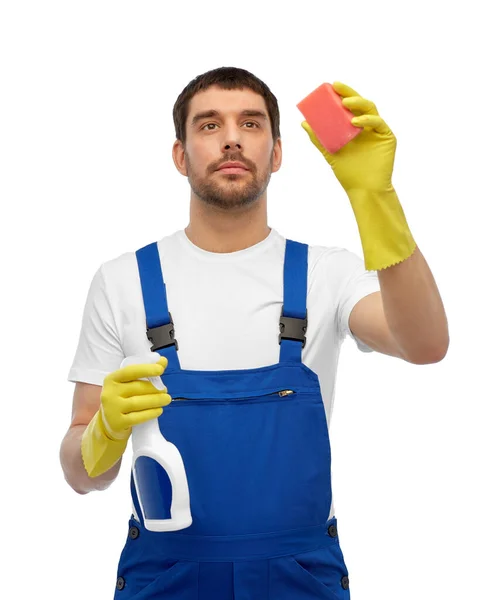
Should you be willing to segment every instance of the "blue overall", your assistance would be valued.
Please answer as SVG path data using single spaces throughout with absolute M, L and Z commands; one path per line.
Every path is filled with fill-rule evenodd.
M 172 400 L 159 418 L 160 430 L 166 439 L 176 445 L 184 462 L 189 488 L 192 523 L 186 530 L 155 532 L 145 529 L 132 472 L 130 486 L 138 521 L 131 514 L 126 542 L 119 560 L 114 598 L 120 600 L 346 600 L 350 599 L 348 572 L 339 543 L 336 516 L 328 520 L 332 500 L 330 440 L 318 376 L 301 361 L 301 352 L 305 345 L 308 245 L 287 239 L 284 260 L 284 302 L 276 336 L 280 349 L 280 362 L 268 366 L 241 370 L 201 371 L 180 369 L 171 314 L 168 310 L 166 291 L 156 241 L 136 251 L 147 323 L 147 336 L 153 344 L 151 349 L 169 360 L 162 377 Z M 145 508 L 147 518 L 170 518 L 171 492 L 167 474 L 151 458 L 141 471 L 147 479 L 152 477 L 154 496 Z

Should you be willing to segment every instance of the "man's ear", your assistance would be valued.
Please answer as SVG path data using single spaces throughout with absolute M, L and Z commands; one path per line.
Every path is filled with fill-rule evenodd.
M 281 138 L 277 138 L 277 139 L 274 145 L 273 151 L 273 155 L 272 172 L 275 172 L 279 170 L 281 166 L 282 160 L 282 145 Z
M 173 160 L 175 165 L 177 169 L 182 175 L 187 176 L 187 171 L 185 159 L 185 149 L 182 141 L 178 139 L 173 143 L 172 154 Z

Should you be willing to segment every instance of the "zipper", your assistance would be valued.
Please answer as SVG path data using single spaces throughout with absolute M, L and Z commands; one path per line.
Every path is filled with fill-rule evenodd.
M 275 392 L 267 394 L 263 394 L 262 396 L 273 396 L 277 395 L 281 397 L 288 396 L 294 394 L 295 394 L 295 390 L 291 390 L 287 389 L 286 390 L 282 390 Z M 175 400 L 212 400 L 209 398 L 202 398 L 204 399 L 196 398 L 177 397 L 173 398 L 172 396 L 172 401 Z M 234 398 L 231 400 L 236 400 L 243 399 L 245 398 Z M 251 396 L 254 397 L 256 396 Z

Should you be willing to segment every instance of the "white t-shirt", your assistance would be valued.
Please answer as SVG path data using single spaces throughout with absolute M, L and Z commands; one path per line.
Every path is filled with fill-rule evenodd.
M 194 370 L 225 370 L 258 368 L 279 362 L 280 346 L 278 342 L 279 322 L 283 301 L 285 237 L 272 227 L 267 238 L 248 248 L 230 253 L 215 253 L 203 250 L 191 242 L 183 229 L 157 240 L 168 302 L 179 347 L 178 354 L 181 369 Z M 118 369 L 124 357 L 150 352 L 151 342 L 147 339 L 144 307 L 135 250 L 102 263 L 92 279 L 84 309 L 78 345 L 67 381 L 89 383 L 102 386 L 105 376 Z M 302 351 L 302 362 L 318 375 L 328 424 L 330 424 L 334 400 L 337 366 L 341 344 L 347 335 L 354 339 L 360 351 L 371 352 L 370 348 L 353 336 L 348 324 L 351 310 L 360 299 L 380 289 L 377 271 L 365 271 L 363 259 L 344 248 L 309 245 L 307 302 L 308 322 L 305 346 Z M 335 513 L 332 505 L 330 517 Z

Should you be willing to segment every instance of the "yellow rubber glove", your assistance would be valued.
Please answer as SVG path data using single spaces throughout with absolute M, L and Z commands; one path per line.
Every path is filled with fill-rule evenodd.
M 365 129 L 333 155 L 322 146 L 307 121 L 302 121 L 302 126 L 306 131 L 314 145 L 319 149 L 332 168 L 337 178 L 348 195 L 358 226 L 367 270 L 380 270 L 403 261 L 413 254 L 416 244 L 409 229 L 404 212 L 392 184 L 392 177 L 397 140 L 391 130 L 380 116 L 374 103 L 362 97 L 350 87 L 340 82 L 333 82 L 333 88 L 342 98 L 342 104 L 356 116 L 350 121 L 354 125 Z
M 101 405 L 82 435 L 81 448 L 82 457 L 85 468 L 90 477 L 97 477 L 111 468 L 122 456 L 126 448 L 132 430 L 132 426 L 160 416 L 163 411 L 162 407 L 168 405 L 171 401 L 171 397 L 163 391 L 158 389 L 149 381 L 138 381 L 143 377 L 154 377 L 161 376 L 169 361 L 163 356 L 157 363 L 129 365 L 111 373 L 104 379 L 101 395 Z

